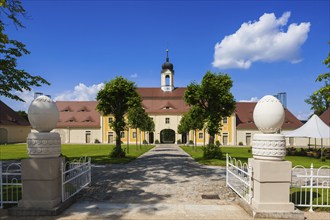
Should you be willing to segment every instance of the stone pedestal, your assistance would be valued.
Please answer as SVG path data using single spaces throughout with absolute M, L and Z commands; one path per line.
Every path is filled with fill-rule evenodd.
M 56 157 L 60 156 L 61 152 L 61 139 L 59 133 L 41 132 L 39 133 L 29 133 L 28 137 L 27 138 L 27 144 L 28 154 L 30 158 L 49 158 Z
M 18 208 L 30 208 L 51 209 L 57 206 L 61 203 L 61 164 L 64 159 L 62 156 L 57 158 L 38 158 L 22 159 L 22 171 L 23 193 L 22 200 L 19 201 Z
M 250 163 L 253 169 L 253 179 L 254 193 L 252 201 L 252 205 L 253 209 L 262 212 L 290 212 L 294 211 L 294 204 L 290 202 L 289 195 L 291 180 L 291 168 L 292 164 L 288 161 L 265 161 L 253 159 L 249 159 L 249 163 Z

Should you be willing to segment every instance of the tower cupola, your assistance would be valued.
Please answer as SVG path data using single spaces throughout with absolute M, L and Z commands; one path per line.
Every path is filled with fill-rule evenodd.
M 169 62 L 168 51 L 170 50 L 166 49 L 166 61 L 167 62 L 163 63 L 162 68 L 162 70 L 166 70 L 167 69 L 173 72 L 174 74 L 173 65 L 173 64 Z
M 173 64 L 169 62 L 169 57 L 168 53 L 169 51 L 170 50 L 166 49 L 166 62 L 162 64 L 161 77 L 161 89 L 165 92 L 170 92 L 174 90 L 174 73 Z

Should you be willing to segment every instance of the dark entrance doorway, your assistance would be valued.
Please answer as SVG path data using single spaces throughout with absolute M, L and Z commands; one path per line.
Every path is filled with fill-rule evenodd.
M 8 143 L 8 133 L 7 129 L 3 128 L 0 128 L 0 144 L 4 144 Z
M 181 137 L 182 135 L 182 138 L 181 141 L 182 139 L 181 143 L 183 144 L 187 143 L 187 133 L 183 132 L 185 133 L 182 133 Z
M 149 144 L 155 143 L 154 142 L 154 134 L 155 133 L 151 132 L 149 134 Z
M 175 143 L 175 131 L 171 129 L 165 129 L 160 132 L 160 142 L 163 143 L 167 143 L 167 144 L 171 143 Z

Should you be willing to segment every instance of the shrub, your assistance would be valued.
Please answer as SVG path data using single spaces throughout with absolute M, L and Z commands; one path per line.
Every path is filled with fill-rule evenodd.
M 189 140 L 189 145 L 193 145 L 194 144 L 193 140 Z
M 124 158 L 125 156 L 125 151 L 126 149 L 123 150 L 122 147 L 120 151 L 118 151 L 117 152 L 116 147 L 114 148 L 113 149 L 109 155 L 110 158 Z
M 290 147 L 286 149 L 286 154 L 289 156 L 293 156 L 297 154 L 296 149 L 294 147 Z
M 97 139 L 95 139 L 94 143 L 99 143 L 101 142 Z
M 149 143 L 145 140 L 143 140 L 143 144 L 146 145 Z
M 160 143 L 158 139 L 156 141 L 155 139 L 155 144 L 159 144 Z
M 238 146 L 239 144 L 239 146 L 243 146 L 243 142 L 239 142 Z
M 221 144 L 219 140 L 216 140 L 215 144 L 218 148 Z
M 180 138 L 179 140 L 178 138 L 177 143 L 177 144 L 181 144 L 182 143 Z
M 203 147 L 203 157 L 206 159 L 221 159 L 222 157 L 222 153 L 220 147 L 217 146 L 213 144 L 210 144 L 205 147 Z
M 302 148 L 301 147 L 300 151 L 297 151 L 296 154 L 298 156 L 307 156 L 307 152 L 306 149 Z

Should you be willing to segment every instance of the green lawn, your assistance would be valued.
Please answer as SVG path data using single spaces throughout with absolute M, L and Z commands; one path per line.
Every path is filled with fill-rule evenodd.
M 198 162 L 202 164 L 209 165 L 222 166 L 226 166 L 226 155 L 227 153 L 232 157 L 242 161 L 243 162 L 247 162 L 248 158 L 252 158 L 252 153 L 248 151 L 252 148 L 248 147 L 221 147 L 221 152 L 222 150 L 223 155 L 222 159 L 205 159 L 203 158 L 203 154 L 202 147 L 198 146 L 194 150 L 192 146 L 181 146 L 181 148 L 189 154 Z M 318 168 L 324 165 L 328 165 L 330 164 L 330 160 L 327 160 L 323 162 L 319 159 L 305 156 L 286 156 L 285 159 L 289 161 L 291 161 L 293 166 L 300 165 L 305 166 L 303 167 L 309 168 L 311 164 L 312 162 L 314 166 L 314 168 Z
M 104 144 L 62 144 L 62 154 L 71 160 L 85 156 L 91 157 L 93 163 L 101 163 L 99 164 L 110 163 L 112 164 L 117 163 L 127 163 L 135 159 L 152 148 L 155 146 L 153 145 L 142 145 L 141 150 L 134 145 L 129 145 L 129 153 L 127 153 L 125 158 L 113 159 L 115 158 L 109 158 L 108 156 L 111 151 L 114 147 L 114 145 Z M 7 145 L 0 145 L 0 160 L 18 160 L 28 158 L 26 144 L 11 144 Z M 123 149 L 127 147 L 126 145 L 122 145 Z
M 310 204 L 310 189 L 302 189 L 302 192 L 300 188 L 291 188 L 290 191 L 290 198 L 293 203 L 299 203 L 301 200 L 303 204 Z M 323 204 L 327 204 L 327 201 L 330 201 L 330 194 L 329 194 L 327 189 L 321 190 L 323 189 L 313 189 L 313 193 L 312 198 L 313 196 L 312 204 L 314 205 L 319 204 L 319 205 Z M 313 207 L 314 212 L 315 211 L 325 211 L 329 212 L 330 211 L 330 207 Z M 311 208 L 309 207 L 299 207 L 300 210 L 307 211 Z

